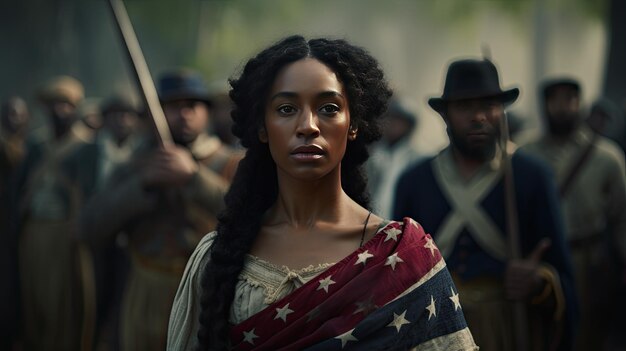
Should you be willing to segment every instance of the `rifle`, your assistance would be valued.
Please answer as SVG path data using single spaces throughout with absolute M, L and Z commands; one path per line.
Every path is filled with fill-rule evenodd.
M 172 135 L 158 98 L 157 92 L 142 51 L 126 9 L 122 0 L 109 0 L 108 2 L 120 35 L 121 40 L 124 44 L 129 61 L 143 101 L 148 110 L 150 116 L 156 131 L 158 144 L 162 147 L 173 144 Z
M 516 202 L 516 196 L 511 157 L 508 152 L 508 148 L 510 140 L 508 121 L 508 117 L 505 109 L 503 117 L 499 123 L 500 131 L 500 144 L 502 152 L 502 159 L 504 182 L 504 191 L 505 203 L 507 243 L 508 243 L 509 255 L 510 259 L 521 259 L 522 255 L 520 246 L 519 229 L 519 221 Z M 517 351 L 529 351 L 529 344 L 528 319 L 526 305 L 523 301 L 515 301 L 513 304 L 513 333 Z M 486 60 L 491 60 L 491 50 L 489 44 L 483 43 L 481 49 L 483 56 Z
M 504 187 L 506 218 L 507 234 L 509 250 L 509 257 L 512 259 L 521 259 L 522 255 L 520 245 L 518 212 L 517 211 L 512 164 L 508 151 L 508 147 L 510 140 L 507 114 L 506 110 L 500 123 L 500 140 L 502 152 L 502 159 L 504 178 Z M 529 344 L 528 319 L 526 305 L 523 301 L 515 301 L 513 304 L 513 315 L 515 344 L 518 351 L 525 351 L 529 350 Z
M 159 101 L 155 86 L 133 28 L 122 0 L 109 0 L 110 7 L 128 58 L 144 104 L 147 108 L 155 129 L 157 142 L 162 148 L 173 144 L 173 139 L 163 111 Z M 95 292 L 94 270 L 90 251 L 81 245 L 79 249 L 80 272 L 82 280 L 83 306 L 83 326 L 81 331 L 80 350 L 93 350 L 95 330 L 95 307 L 96 303 Z

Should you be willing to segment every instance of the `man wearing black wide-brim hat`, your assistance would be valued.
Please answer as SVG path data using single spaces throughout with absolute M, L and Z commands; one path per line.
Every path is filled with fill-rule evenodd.
M 514 102 L 520 94 L 517 88 L 502 89 L 495 64 L 488 60 L 465 59 L 452 62 L 448 68 L 443 94 L 428 100 L 429 105 L 440 114 L 446 124 L 450 145 L 434 157 L 410 169 L 402 175 L 397 185 L 394 219 L 409 216 L 417 219 L 433 236 L 453 276 L 468 325 L 480 350 L 516 350 L 519 342 L 515 334 L 515 322 L 530 330 L 523 339 L 529 343 L 532 349 L 545 350 L 551 342 L 567 350 L 571 343 L 571 334 L 575 313 L 575 301 L 569 255 L 563 244 L 563 229 L 556 192 L 546 165 L 514 149 L 500 133 L 505 116 L 505 108 Z M 522 259 L 513 259 L 507 224 L 516 222 L 519 234 L 518 243 Z M 513 317 L 513 302 L 523 303 L 529 311 L 527 318 Z M 513 191 L 505 191 L 504 174 L 508 168 L 514 182 Z M 506 200 L 515 205 L 514 217 L 506 215 Z M 450 290 L 451 298 L 457 292 Z
M 499 136 L 499 123 L 503 115 L 503 108 L 514 102 L 519 97 L 519 88 L 504 90 L 500 88 L 497 70 L 493 64 L 487 60 L 478 61 L 470 60 L 454 61 L 449 68 L 442 97 L 433 97 L 428 100 L 429 105 L 443 117 L 446 123 L 450 141 L 459 153 L 469 156 L 470 160 L 477 159 L 491 159 L 495 156 L 496 146 Z
M 581 109 L 582 97 L 580 83 L 574 78 L 563 76 L 544 80 L 539 87 L 544 122 L 547 128 L 545 135 L 524 146 L 523 150 L 534 155 L 548 163 L 554 172 L 559 187 L 566 228 L 566 239 L 571 250 L 578 294 L 581 302 L 581 321 L 575 350 L 587 350 L 597 348 L 598 342 L 609 339 L 609 333 L 624 317 L 616 312 L 619 298 L 616 285 L 620 278 L 618 272 L 625 269 L 626 255 L 626 180 L 624 154 L 618 145 L 607 138 L 596 133 L 585 123 Z
M 202 236 L 215 229 L 217 213 L 223 208 L 223 199 L 240 157 L 226 151 L 220 141 L 206 132 L 210 116 L 208 92 L 199 74 L 188 70 L 179 70 L 163 74 L 157 84 L 160 100 L 175 144 L 160 148 L 155 146 L 138 152 L 131 161 L 117 169 L 103 190 L 89 201 L 81 217 L 81 236 L 95 246 L 102 245 L 113 240 L 121 231 L 126 234 L 131 266 L 122 303 L 120 318 L 121 347 L 125 350 L 164 350 L 171 306 L 186 263 Z

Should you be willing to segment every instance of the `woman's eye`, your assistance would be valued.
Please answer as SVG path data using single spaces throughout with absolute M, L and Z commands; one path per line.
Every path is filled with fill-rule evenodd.
M 277 110 L 280 114 L 285 115 L 289 115 L 294 113 L 295 112 L 295 108 L 293 106 L 287 105 L 281 105 L 283 106 L 279 106 Z
M 323 113 L 329 115 L 337 113 L 340 110 L 338 106 L 332 104 L 328 104 L 321 107 L 320 110 Z

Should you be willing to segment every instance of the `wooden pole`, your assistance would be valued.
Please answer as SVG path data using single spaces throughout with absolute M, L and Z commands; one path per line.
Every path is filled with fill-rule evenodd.
M 516 196 L 513 171 L 511 159 L 513 154 L 509 155 L 509 144 L 510 140 L 507 113 L 506 115 L 506 110 L 500 123 L 500 133 L 504 178 L 504 186 L 507 234 L 508 239 L 509 255 L 510 259 L 522 259 L 522 255 L 520 246 L 519 225 L 519 221 L 516 202 Z M 526 304 L 522 301 L 515 301 L 513 305 L 514 333 L 516 350 L 521 351 L 529 351 L 529 343 L 528 322 Z
M 123 2 L 120 0 L 109 0 L 109 4 L 118 29 L 125 48 L 144 103 L 147 108 L 156 131 L 158 144 L 162 147 L 173 144 L 172 136 L 160 103 L 156 89 L 140 46 Z

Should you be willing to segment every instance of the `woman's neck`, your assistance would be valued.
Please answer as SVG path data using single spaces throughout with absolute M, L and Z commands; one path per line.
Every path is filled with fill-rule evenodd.
M 270 211 L 268 220 L 273 223 L 284 223 L 297 228 L 314 228 L 319 221 L 330 222 L 339 220 L 348 209 L 353 201 L 345 194 L 341 186 L 341 178 L 340 169 L 333 172 L 318 180 L 308 181 L 296 179 L 278 170 L 278 185 L 279 191 L 276 203 Z

